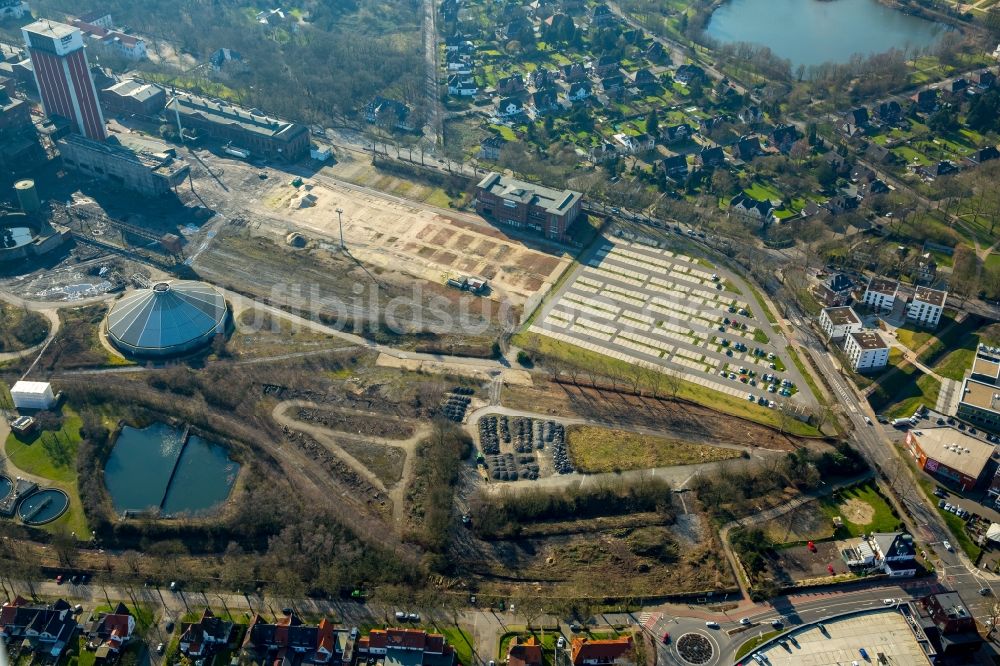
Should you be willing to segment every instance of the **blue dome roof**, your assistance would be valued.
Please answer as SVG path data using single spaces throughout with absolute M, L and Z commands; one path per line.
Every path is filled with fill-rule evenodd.
M 224 331 L 227 315 L 227 307 L 223 295 L 214 288 L 201 282 L 187 281 L 165 281 L 150 288 L 137 290 L 114 305 L 107 319 L 109 337 L 117 347 L 131 354 L 150 356 L 165 356 L 183 353 L 209 342 L 215 335 Z

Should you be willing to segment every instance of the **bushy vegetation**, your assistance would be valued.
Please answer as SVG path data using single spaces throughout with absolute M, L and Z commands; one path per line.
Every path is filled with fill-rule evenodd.
M 666 481 L 651 479 L 632 483 L 608 483 L 584 488 L 574 486 L 558 491 L 533 490 L 515 493 L 480 494 L 473 503 L 473 524 L 478 534 L 486 538 L 505 538 L 517 535 L 524 524 L 552 521 L 561 521 L 630 514 L 642 512 L 658 512 L 667 520 L 673 520 L 672 489 Z
M 407 491 L 407 502 L 411 517 L 411 525 L 406 538 L 429 551 L 429 565 L 436 570 L 448 570 L 449 562 L 443 555 L 449 541 L 454 493 L 465 460 L 471 452 L 472 440 L 465 431 L 453 423 L 440 419 L 435 421 L 434 432 L 417 447 L 413 482 Z
M 719 522 L 726 522 L 747 515 L 757 510 L 762 501 L 769 497 L 774 498 L 788 489 L 796 491 L 806 491 L 818 488 L 822 482 L 829 482 L 831 478 L 848 477 L 864 472 L 868 467 L 860 454 L 844 441 L 832 449 L 819 453 L 802 448 L 783 456 L 769 459 L 759 465 L 739 468 L 723 468 L 708 474 L 699 475 L 692 480 L 691 487 L 697 494 L 706 510 Z
M 2 304 L 0 308 L 0 352 L 22 350 L 40 343 L 45 339 L 49 330 L 49 324 L 47 319 L 39 313 Z

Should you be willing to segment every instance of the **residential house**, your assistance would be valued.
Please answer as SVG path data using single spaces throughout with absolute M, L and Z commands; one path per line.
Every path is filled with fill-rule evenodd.
M 631 77 L 635 86 L 641 89 L 647 90 L 658 86 L 659 82 L 654 74 L 647 68 L 641 68 L 634 73 Z
M 859 201 L 858 197 L 844 194 L 838 194 L 820 206 L 827 210 L 831 215 L 835 216 L 847 211 L 857 209 L 859 205 Z
M 636 154 L 651 150 L 655 147 L 655 138 L 647 134 L 633 135 L 628 135 L 620 133 L 613 136 L 616 143 L 621 147 L 620 152 L 627 154 Z
M 913 298 L 907 306 L 906 315 L 908 320 L 922 326 L 933 328 L 937 327 L 944 309 L 948 292 L 918 285 L 914 291 Z
M 683 123 L 676 125 L 671 125 L 663 128 L 660 133 L 661 137 L 666 144 L 672 144 L 688 140 L 690 139 L 693 133 L 693 129 L 687 123 Z
M 889 347 L 877 332 L 870 330 L 863 330 L 848 333 L 845 339 L 844 351 L 851 364 L 852 369 L 859 373 L 863 373 L 878 370 L 888 365 Z
M 773 218 L 774 206 L 768 201 L 760 201 L 750 196 L 744 192 L 741 192 L 732 198 L 729 204 L 729 208 L 730 214 L 735 214 L 743 217 L 757 220 L 764 224 L 770 222 Z
M 901 121 L 903 117 L 903 111 L 901 106 L 895 99 L 887 102 L 883 102 L 879 104 L 875 111 L 875 115 L 880 122 L 891 125 L 895 125 Z
M 474 68 L 474 64 L 472 55 L 454 51 L 446 54 L 446 58 L 445 69 L 450 73 L 454 73 L 467 75 L 471 74 Z
M 897 281 L 875 276 L 870 279 L 862 298 L 862 302 L 876 310 L 891 311 L 894 307 L 896 298 L 899 288 L 899 284 Z
M 377 661 L 388 666 L 453 666 L 457 663 L 454 648 L 447 643 L 443 635 L 430 633 L 417 629 L 388 628 L 384 630 L 374 629 L 366 636 L 359 638 L 355 646 L 359 663 Z
M 711 116 L 713 117 L 699 119 L 699 132 L 704 135 L 708 135 L 717 128 L 728 122 L 727 118 L 723 116 Z
M 89 634 L 91 644 L 97 648 L 104 648 L 103 653 L 118 653 L 131 639 L 136 627 L 135 619 L 124 605 L 119 603 L 111 613 L 102 614 L 90 629 Z
M 622 94 L 624 90 L 624 77 L 620 74 L 616 75 L 610 76 L 601 81 L 601 87 L 604 93 L 608 94 L 609 96 L 616 97 Z
M 281 8 L 273 8 L 260 11 L 256 13 L 255 17 L 258 23 L 268 26 L 274 26 L 279 25 L 285 21 L 286 15 Z
M 754 124 L 762 122 L 764 118 L 764 113 L 756 104 L 742 108 L 737 114 L 739 121 L 744 124 Z
M 317 626 L 305 625 L 294 613 L 282 617 L 274 623 L 267 623 L 259 615 L 255 615 L 248 626 L 242 647 L 242 652 L 245 657 L 262 663 L 275 663 L 332 664 L 340 661 L 343 650 L 333 623 L 324 618 Z
M 813 289 L 813 293 L 822 304 L 827 307 L 835 307 L 845 305 L 851 300 L 851 291 L 853 284 L 851 280 L 845 275 L 841 273 L 836 273 L 826 281 L 818 285 Z
M 591 14 L 591 21 L 592 25 L 599 27 L 608 25 L 615 22 L 615 16 L 606 4 L 601 3 L 595 6 Z
M 500 38 L 507 41 L 511 41 L 518 40 L 527 35 L 534 36 L 534 27 L 532 23 L 524 18 L 515 18 L 502 27 L 499 32 Z
M 544 90 L 539 90 L 532 94 L 532 105 L 536 114 L 541 114 L 560 109 L 557 98 L 557 93 L 553 90 Z
M 899 532 L 881 533 L 871 533 L 869 540 L 875 553 L 875 563 L 881 567 L 883 572 L 892 577 L 911 577 L 916 575 L 918 566 L 916 562 L 916 550 L 912 536 L 906 533 Z
M 760 144 L 758 137 L 754 135 L 743 135 L 732 148 L 734 157 L 745 162 L 750 161 L 764 152 Z
M 112 15 L 107 11 L 103 9 L 99 9 L 94 11 L 88 12 L 79 17 L 79 20 L 83 22 L 101 27 L 107 30 L 114 29 Z
M 865 157 L 872 162 L 879 164 L 885 164 L 892 163 L 895 159 L 894 154 L 888 149 L 873 142 L 871 142 L 865 151 Z
M 667 54 L 666 51 L 660 42 L 653 40 L 645 50 L 644 55 L 647 60 L 657 63 L 667 58 Z
M 696 164 L 704 168 L 713 168 L 725 165 L 725 154 L 721 146 L 703 147 L 696 157 Z
M 787 124 L 785 125 L 778 125 L 771 130 L 769 137 L 771 141 L 778 150 L 783 153 L 788 153 L 793 145 L 798 140 L 799 135 L 796 129 L 793 125 Z
M 216 617 L 210 609 L 205 608 L 200 619 L 196 622 L 182 624 L 182 632 L 179 642 L 179 648 L 181 653 L 189 657 L 197 659 L 211 655 L 223 649 L 227 646 L 233 627 L 233 622 Z
M 478 157 L 485 160 L 496 161 L 500 159 L 501 151 L 508 141 L 498 134 L 496 135 L 491 135 L 481 140 Z
M 922 113 L 930 113 L 936 110 L 938 106 L 939 93 L 938 90 L 932 88 L 920 91 L 911 97 L 916 102 L 917 110 Z
M 228 48 L 220 48 L 213 52 L 209 57 L 209 63 L 213 70 L 217 72 L 221 71 L 226 67 L 232 63 L 243 65 L 243 56 L 238 52 Z
M 585 80 L 571 84 L 569 92 L 567 96 L 571 103 L 575 103 L 587 99 L 591 94 L 591 86 L 590 82 Z
M 880 179 L 876 178 L 874 180 L 863 182 L 858 186 L 858 194 L 862 199 L 870 195 L 887 193 L 891 190 L 886 183 Z
M 446 23 L 450 23 L 457 20 L 460 9 L 460 5 L 458 0 L 442 0 L 439 10 L 443 21 Z
M 819 322 L 820 327 L 826 335 L 828 340 L 837 341 L 845 338 L 850 333 L 862 330 L 863 324 L 861 320 L 851 307 L 846 306 L 824 308 L 820 313 Z
M 975 618 L 957 592 L 943 592 L 929 595 L 918 600 L 916 604 L 918 624 L 931 643 L 937 654 L 946 663 L 964 663 L 970 661 L 983 644 L 983 640 L 978 632 Z
M 531 84 L 537 89 L 549 88 L 556 84 L 557 74 L 555 70 L 544 68 L 539 68 L 530 75 Z
M 611 55 L 602 55 L 593 66 L 592 72 L 595 77 L 603 79 L 610 75 L 619 73 L 620 67 L 620 59 Z
M 406 104 L 397 100 L 377 96 L 364 108 L 364 115 L 366 122 L 404 131 L 410 131 L 414 129 L 409 120 L 410 110 Z
M 449 95 L 466 97 L 471 96 L 475 96 L 478 92 L 478 87 L 474 78 L 470 76 L 465 76 L 456 74 L 449 77 L 447 86 Z
M 871 182 L 877 178 L 876 172 L 866 166 L 859 164 L 850 172 L 850 181 L 857 183 Z
M 657 169 L 663 171 L 668 178 L 675 181 L 682 181 L 688 176 L 688 165 L 685 155 L 670 155 L 656 164 Z
M 635 653 L 631 636 L 614 639 L 592 640 L 585 638 L 574 638 L 571 644 L 571 659 L 574 666 L 610 666 L 614 665 L 627 666 L 635 664 Z
M 973 154 L 968 157 L 969 161 L 975 164 L 980 164 L 987 161 L 991 161 L 1000 158 L 1000 151 L 994 146 L 987 146 L 977 150 Z
M 74 18 L 73 25 L 79 29 L 89 44 L 112 51 L 130 60 L 141 60 L 147 57 L 146 45 L 143 39 L 115 30 L 110 30 L 98 25 L 90 24 Z
M 569 83 L 573 83 L 583 81 L 588 78 L 588 72 L 586 67 L 581 63 L 571 63 L 561 67 L 560 72 L 563 79 Z
M 959 77 L 946 82 L 942 88 L 951 96 L 964 94 L 969 88 L 969 82 L 966 78 Z
M 596 146 L 592 147 L 589 153 L 590 160 L 596 164 L 611 160 L 619 156 L 619 145 L 602 139 Z
M 705 71 L 699 66 L 691 64 L 682 64 L 676 71 L 673 76 L 674 80 L 686 86 L 692 82 L 695 78 L 705 79 Z
M 513 75 L 501 78 L 497 82 L 496 89 L 498 94 L 506 97 L 519 94 L 525 91 L 525 86 L 523 78 L 520 74 Z
M 986 69 L 973 73 L 971 77 L 972 82 L 980 89 L 985 90 L 994 87 L 997 82 L 996 74 L 991 70 Z
M 16 19 L 20 19 L 27 14 L 31 14 L 30 6 L 23 0 L 3 0 L 0 4 L 0 20 Z
M 863 133 L 869 125 L 870 121 L 869 115 L 867 107 L 858 107 L 851 110 L 845 114 L 839 126 L 840 131 L 846 135 L 852 137 Z
M 497 109 L 497 115 L 504 118 L 512 117 L 522 114 L 524 110 L 522 103 L 519 99 L 512 97 L 502 99 L 498 104 Z
M 912 271 L 911 276 L 915 283 L 921 283 L 928 284 L 933 282 L 937 276 L 937 265 L 932 255 L 928 252 L 921 255 L 916 260 Z
M 475 49 L 474 43 L 471 41 L 464 35 L 458 33 L 445 39 L 445 48 L 446 52 L 474 53 Z
M 565 240 L 567 230 L 579 216 L 582 210 L 583 194 L 569 190 L 558 190 L 528 183 L 492 171 L 479 182 L 475 190 L 475 205 L 477 213 L 505 225 L 520 229 L 526 228 L 553 240 Z
M 925 180 L 932 181 L 940 177 L 953 174 L 958 172 L 958 166 L 953 162 L 949 160 L 944 160 L 928 166 L 919 166 L 916 170 Z
M 66 601 L 60 599 L 50 605 L 30 604 L 19 595 L 12 600 L 5 603 L 0 608 L 0 640 L 13 647 L 19 647 L 23 656 L 31 655 L 31 662 L 37 655 L 43 663 L 51 660 L 53 664 L 62 656 L 67 647 L 73 646 L 78 626 L 71 607 Z
M 509 644 L 507 656 L 507 666 L 543 666 L 542 646 L 534 636 L 530 636 L 529 638 L 523 641 L 516 637 L 511 640 Z

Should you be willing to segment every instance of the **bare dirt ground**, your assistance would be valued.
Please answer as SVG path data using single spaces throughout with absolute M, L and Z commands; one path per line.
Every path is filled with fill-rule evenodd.
M 847 501 L 838 505 L 838 509 L 848 521 L 857 525 L 867 525 L 871 523 L 875 516 L 875 509 L 868 503 L 856 498 L 852 498 Z
M 805 545 L 792 547 L 775 551 L 775 555 L 769 562 L 769 568 L 779 584 L 788 584 L 805 580 L 827 577 L 831 576 L 828 566 L 832 566 L 835 574 L 847 573 L 848 569 L 837 549 L 835 542 L 822 542 L 814 544 L 817 552 L 813 553 Z
M 554 281 L 569 264 L 569 259 L 530 249 L 490 226 L 474 224 L 425 209 L 326 183 L 321 184 L 308 182 L 299 189 L 287 183 L 277 183 L 265 192 L 263 202 L 250 201 L 248 208 L 289 228 L 339 241 L 338 208 L 342 210 L 344 238 L 353 255 L 363 262 L 387 269 L 392 268 L 435 283 L 442 283 L 452 275 L 473 275 L 489 280 L 497 297 L 508 297 L 521 303 L 539 290 L 544 283 Z M 303 196 L 313 199 L 311 206 L 299 207 Z
M 789 451 L 805 446 L 824 446 L 820 442 L 782 434 L 764 426 L 739 419 L 693 404 L 630 395 L 549 382 L 536 375 L 534 386 L 509 386 L 504 389 L 502 403 L 507 407 L 560 416 L 592 419 L 610 425 L 631 425 L 662 429 L 663 436 L 675 436 L 686 441 L 712 445 L 720 443 Z

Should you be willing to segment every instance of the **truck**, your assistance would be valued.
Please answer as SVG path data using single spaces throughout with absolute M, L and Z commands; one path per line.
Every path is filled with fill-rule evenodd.
M 909 418 L 896 418 L 889 423 L 894 427 L 899 427 L 912 425 L 912 424 Z
M 446 280 L 446 285 L 459 290 L 468 291 L 478 295 L 486 291 L 488 287 L 488 281 L 479 278 L 468 276 L 459 276 L 455 277 L 448 277 Z

